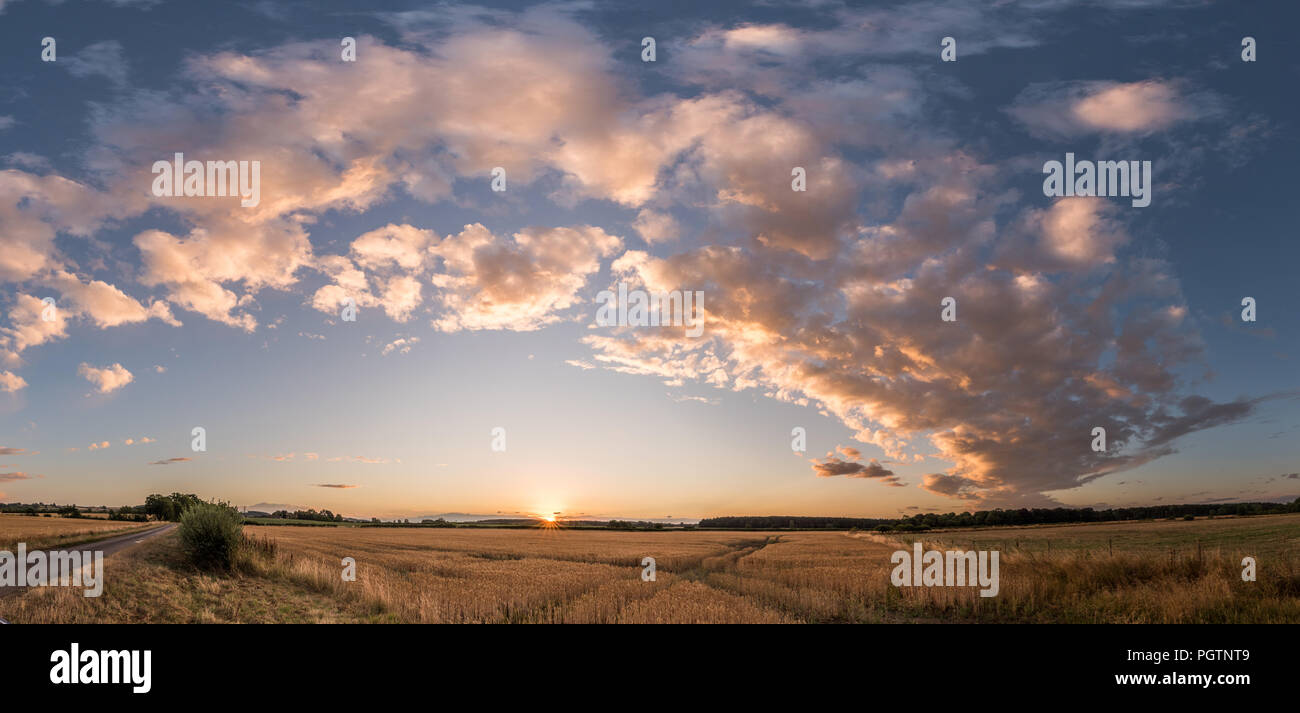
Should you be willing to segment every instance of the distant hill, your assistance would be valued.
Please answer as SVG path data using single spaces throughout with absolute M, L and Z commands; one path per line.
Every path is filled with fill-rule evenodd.
M 311 509 L 309 507 L 300 505 L 267 503 L 264 502 L 251 505 L 243 506 L 238 506 L 241 511 L 247 509 L 250 515 L 254 511 L 268 513 L 272 513 L 282 510 L 292 512 Z
M 384 518 L 383 521 L 408 520 L 414 522 L 418 522 L 425 519 L 436 520 L 440 518 L 450 522 L 475 522 L 485 520 L 499 519 L 500 515 L 491 515 L 464 513 L 443 513 L 439 514 L 429 514 L 400 518 Z

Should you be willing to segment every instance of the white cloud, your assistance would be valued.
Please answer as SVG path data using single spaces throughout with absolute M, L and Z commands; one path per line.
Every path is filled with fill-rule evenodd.
M 15 392 L 26 387 L 27 383 L 23 378 L 7 370 L 0 370 L 0 391 L 11 392 Z
M 79 367 L 78 373 L 97 387 L 99 393 L 109 393 L 121 388 L 133 381 L 133 375 L 120 364 L 115 363 L 107 367 L 95 367 L 83 362 Z

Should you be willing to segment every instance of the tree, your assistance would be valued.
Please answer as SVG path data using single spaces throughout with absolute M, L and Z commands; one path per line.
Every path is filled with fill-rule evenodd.
M 170 495 L 152 494 L 146 497 L 144 509 L 146 513 L 160 520 L 171 521 L 178 521 L 187 510 L 202 503 L 196 494 L 174 493 Z
M 159 494 L 151 494 L 146 497 L 145 506 L 146 513 L 153 516 L 159 520 L 169 521 L 173 521 L 177 519 L 175 505 L 169 497 Z

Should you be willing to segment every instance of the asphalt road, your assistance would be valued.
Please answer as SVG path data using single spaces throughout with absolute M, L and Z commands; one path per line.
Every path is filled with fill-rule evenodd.
M 115 553 L 128 549 L 145 540 L 159 536 L 173 530 L 178 526 L 175 522 L 163 526 L 116 535 L 102 539 L 82 543 L 68 547 L 50 549 L 42 548 L 43 552 L 56 551 L 62 552 L 83 551 L 101 551 L 106 559 Z M 0 599 L 17 594 L 28 588 L 24 587 L 2 587 L 0 591 Z M 0 623 L 7 623 L 1 618 Z

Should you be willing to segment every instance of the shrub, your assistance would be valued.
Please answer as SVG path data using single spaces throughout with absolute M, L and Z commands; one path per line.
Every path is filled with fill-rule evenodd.
M 189 507 L 180 518 L 179 534 L 184 550 L 194 564 L 204 568 L 228 569 L 232 564 L 235 552 L 240 543 L 242 532 L 242 516 L 232 507 L 223 503 L 206 503 L 200 502 Z

